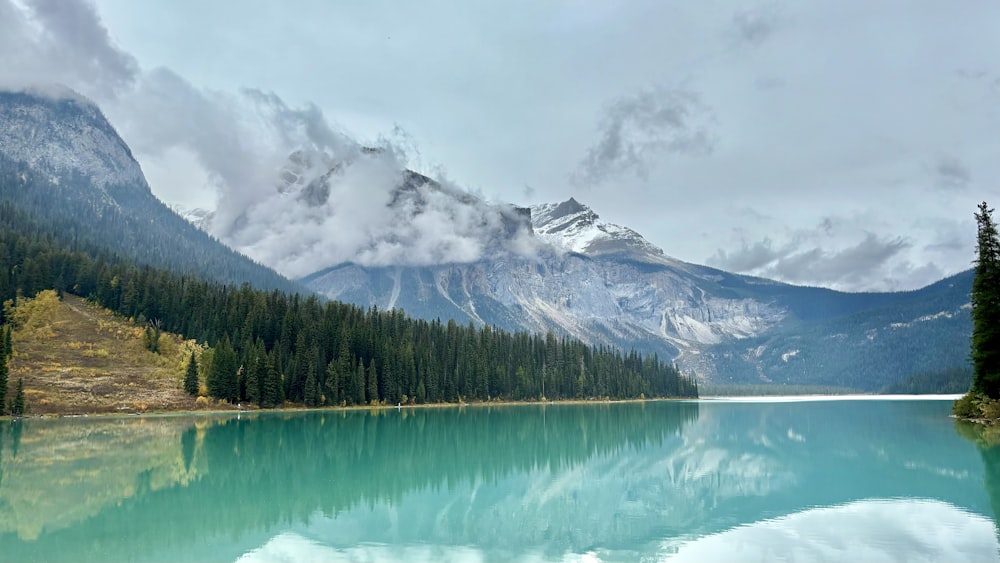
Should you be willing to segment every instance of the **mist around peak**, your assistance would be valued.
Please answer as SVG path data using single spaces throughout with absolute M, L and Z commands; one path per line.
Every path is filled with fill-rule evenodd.
M 471 263 L 503 253 L 524 257 L 534 256 L 538 242 L 531 236 L 530 225 L 512 206 L 489 203 L 449 183 L 433 180 L 405 169 L 391 151 L 363 151 L 350 160 L 337 161 L 326 155 L 305 159 L 302 153 L 293 153 L 291 168 L 285 167 L 279 183 L 257 200 L 247 201 L 237 207 L 224 197 L 218 206 L 226 215 L 215 214 L 209 225 L 210 232 L 246 254 L 292 277 L 300 277 L 336 264 L 350 262 L 366 266 L 425 266 L 456 263 Z

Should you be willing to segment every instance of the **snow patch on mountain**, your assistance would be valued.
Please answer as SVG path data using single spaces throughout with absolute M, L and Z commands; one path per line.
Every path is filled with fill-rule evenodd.
M 99 108 L 84 97 L 64 87 L 53 86 L 48 88 L 0 92 L 0 152 L 12 161 L 24 162 L 33 168 L 51 174 L 54 181 L 75 175 L 83 176 L 99 187 L 116 186 L 137 186 L 148 191 L 141 169 L 133 157 L 132 152 L 107 121 Z
M 604 254 L 629 253 L 658 261 L 665 258 L 664 251 L 647 241 L 638 233 L 631 229 L 604 221 L 590 208 L 571 198 L 564 202 L 554 204 L 550 203 L 537 205 L 531 208 L 533 230 L 539 238 L 565 251 L 595 256 Z
M 215 214 L 211 211 L 199 208 L 188 208 L 180 204 L 172 204 L 168 206 L 177 214 L 197 228 L 208 233 L 213 215 Z
M 948 319 L 952 318 L 954 314 L 951 312 L 945 311 L 941 311 L 934 314 L 926 315 L 917 318 L 909 322 L 894 322 L 890 324 L 890 327 L 894 329 L 907 328 L 911 327 L 916 323 L 931 322 L 940 319 Z

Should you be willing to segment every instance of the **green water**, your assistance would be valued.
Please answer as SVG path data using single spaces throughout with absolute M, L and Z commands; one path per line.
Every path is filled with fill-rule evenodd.
M 977 427 L 957 432 L 948 401 L 839 401 L 797 402 L 658 402 L 639 404 L 525 406 L 247 415 L 17 421 L 0 424 L 0 560 L 19 561 L 674 561 L 987 561 L 1000 559 L 993 506 L 1000 507 L 1000 448 L 988 447 Z

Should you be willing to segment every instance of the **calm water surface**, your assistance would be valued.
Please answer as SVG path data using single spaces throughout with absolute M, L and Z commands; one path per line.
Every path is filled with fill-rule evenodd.
M 379 561 L 998 561 L 1000 554 L 994 507 L 1000 508 L 1000 447 L 991 447 L 981 428 L 958 425 L 948 417 L 951 401 L 910 400 L 778 402 L 659 402 L 638 404 L 524 406 L 248 415 L 16 421 L 0 423 L 0 561 Z

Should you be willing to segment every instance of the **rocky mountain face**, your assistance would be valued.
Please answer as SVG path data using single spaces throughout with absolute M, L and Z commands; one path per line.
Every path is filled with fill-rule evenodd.
M 16 92 L 0 92 L 0 153 L 12 161 L 25 163 L 31 168 L 48 174 L 50 180 L 57 182 L 66 177 L 84 179 L 97 188 L 126 185 L 149 192 L 142 173 L 129 148 L 106 119 L 98 107 L 85 98 L 68 89 L 51 86 L 48 90 L 31 90 Z
M 250 282 L 261 287 L 292 291 L 302 289 L 273 271 L 225 247 L 169 209 L 153 195 L 131 151 L 95 104 L 65 87 L 47 87 L 43 89 L 20 91 L 0 91 L 0 200 L 31 217 L 65 244 L 78 248 L 95 249 L 133 259 L 139 263 L 228 283 Z
M 738 295 L 728 295 L 718 284 L 728 274 L 670 259 L 633 231 L 601 222 L 593 211 L 572 200 L 562 204 L 530 209 L 531 229 L 545 244 L 534 257 L 507 256 L 468 264 L 452 264 L 417 268 L 409 267 L 365 268 L 355 264 L 340 265 L 303 278 L 305 285 L 331 298 L 379 308 L 400 308 L 417 316 L 495 325 L 506 329 L 567 334 L 592 342 L 656 352 L 665 357 L 681 357 L 726 339 L 757 336 L 787 316 L 785 309 Z
M 575 337 L 591 343 L 637 349 L 675 360 L 681 368 L 695 373 L 704 380 L 717 383 L 834 385 L 872 391 L 909 374 L 964 366 L 970 329 L 967 307 L 971 275 L 967 273 L 914 293 L 855 294 L 795 286 L 726 272 L 673 259 L 631 229 L 605 222 L 591 209 L 573 199 L 561 203 L 539 205 L 529 209 L 532 234 L 543 243 L 534 258 L 510 257 L 427 267 L 366 267 L 345 263 L 302 278 L 303 284 L 330 298 L 378 308 L 401 308 L 415 316 L 494 325 L 510 330 L 550 331 Z

